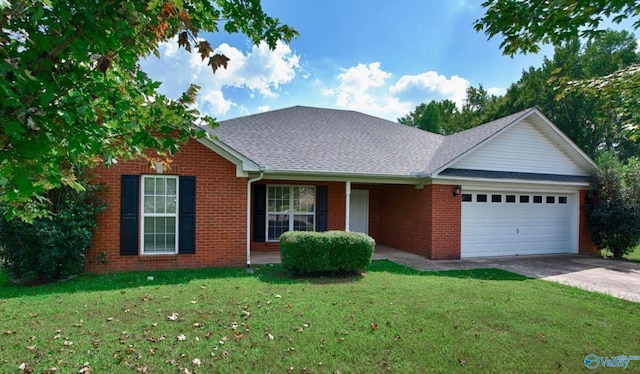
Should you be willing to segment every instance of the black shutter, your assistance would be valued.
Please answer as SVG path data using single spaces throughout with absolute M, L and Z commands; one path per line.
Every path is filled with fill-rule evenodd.
M 317 207 L 317 215 L 316 230 L 319 232 L 323 232 L 328 230 L 328 186 L 317 186 L 316 189 L 317 197 L 316 195 Z
M 121 175 L 121 210 L 120 233 L 120 255 L 138 255 L 138 243 L 139 237 L 138 233 L 139 227 L 139 191 L 140 177 L 137 175 Z
M 256 242 L 266 242 L 266 185 L 254 185 L 253 190 L 253 228 L 254 232 L 253 239 Z
M 196 178 L 192 176 L 179 177 L 179 235 L 179 248 L 178 252 L 181 254 L 195 254 L 195 235 L 196 237 L 195 223 L 196 213 L 195 215 L 196 203 Z

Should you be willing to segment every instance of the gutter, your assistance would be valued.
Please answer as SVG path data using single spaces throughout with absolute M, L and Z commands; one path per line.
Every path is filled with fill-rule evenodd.
M 259 176 L 255 178 L 248 180 L 247 185 L 247 192 L 246 215 L 246 244 L 247 268 L 247 272 L 252 274 L 254 271 L 251 265 L 251 187 L 253 183 L 262 180 L 265 172 L 261 171 Z

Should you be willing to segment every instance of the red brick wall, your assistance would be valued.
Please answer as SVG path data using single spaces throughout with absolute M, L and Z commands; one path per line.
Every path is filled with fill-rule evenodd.
M 418 190 L 414 185 L 382 185 L 380 189 L 380 236 L 378 243 L 431 258 L 431 185 Z
M 234 165 L 194 140 L 190 140 L 174 158 L 171 169 L 164 173 L 196 177 L 196 254 L 189 254 L 148 256 L 120 256 L 120 175 L 125 174 L 156 174 L 145 163 L 134 161 L 128 162 L 108 168 L 97 168 L 98 180 L 106 184 L 104 196 L 109 203 L 108 210 L 100 214 L 92 248 L 88 252 L 88 270 L 93 272 L 166 269 L 242 265 L 246 263 L 246 178 L 236 178 Z M 108 264 L 101 264 L 96 261 L 102 251 L 106 256 Z
M 586 202 L 586 198 L 587 190 L 581 190 L 579 196 L 579 204 L 580 208 L 579 215 L 579 240 L 578 253 L 588 255 L 595 254 L 599 254 L 599 250 L 595 244 L 592 240 L 590 235 L 586 210 L 587 208 Z
M 428 185 L 419 190 L 410 185 L 385 185 L 380 188 L 380 238 L 379 243 L 434 259 L 460 259 L 461 231 L 461 196 L 453 196 L 454 186 L 446 185 Z
M 270 185 L 274 184 L 297 185 L 328 186 L 328 230 L 344 230 L 345 226 L 345 203 L 346 199 L 345 188 L 345 183 L 341 182 L 302 181 L 262 180 L 254 184 L 263 184 Z M 258 242 L 252 241 L 251 246 L 251 251 L 279 251 L 279 242 Z M 252 239 L 253 237 L 253 220 L 252 222 Z
M 431 252 L 431 259 L 459 259 L 461 251 L 461 195 L 453 196 L 454 185 L 432 185 L 431 192 Z

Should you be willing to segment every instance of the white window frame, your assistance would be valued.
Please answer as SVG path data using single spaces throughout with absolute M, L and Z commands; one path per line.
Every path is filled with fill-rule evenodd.
M 157 255 L 178 254 L 179 232 L 179 177 L 175 175 L 157 175 L 143 175 L 140 191 L 141 196 L 140 203 L 141 218 L 140 229 L 140 254 L 150 256 Z M 145 213 L 145 183 L 149 180 L 155 180 L 160 178 L 165 180 L 172 179 L 176 181 L 176 190 L 175 213 Z M 174 251 L 150 252 L 145 252 L 145 220 L 148 218 L 154 218 L 159 217 L 175 218 L 175 238 Z
M 265 236 L 267 242 L 277 242 L 279 238 L 271 239 L 269 236 L 269 217 L 275 215 L 282 215 L 289 214 L 289 227 L 287 231 L 294 231 L 294 217 L 297 215 L 303 215 L 312 216 L 313 220 L 313 231 L 316 231 L 316 227 L 317 221 L 316 217 L 317 207 L 317 188 L 313 185 L 291 185 L 273 184 L 271 185 L 267 185 L 267 189 L 265 203 L 266 204 L 265 211 Z M 269 212 L 270 190 L 272 187 L 290 188 L 289 197 L 289 210 L 282 212 Z M 292 210 L 294 203 L 294 188 L 312 188 L 314 197 L 313 212 L 297 212 Z

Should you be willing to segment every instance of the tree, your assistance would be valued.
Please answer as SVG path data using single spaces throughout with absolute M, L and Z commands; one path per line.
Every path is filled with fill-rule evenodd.
M 590 232 L 595 244 L 600 248 L 610 250 L 615 258 L 621 258 L 640 243 L 640 159 L 636 158 L 629 159 L 625 164 L 621 163 L 613 152 L 604 152 L 598 159 L 598 168 L 596 176 L 596 186 L 591 203 L 592 207 L 588 211 Z
M 214 126 L 213 119 L 198 112 L 193 105 L 199 88 L 193 84 L 177 101 L 159 94 L 157 90 L 160 84 L 151 80 L 139 67 L 137 60 L 152 53 L 157 55 L 159 44 L 175 37 L 180 47 L 207 60 L 213 71 L 227 66 L 229 58 L 215 53 L 209 43 L 200 36 L 200 32 L 218 32 L 220 26 L 228 33 L 244 32 L 255 44 L 265 41 L 272 49 L 281 38 L 288 42 L 298 34 L 295 30 L 264 14 L 259 0 L 150 0 L 146 1 L 19 0 L 0 3 L 0 85 L 2 124 L 0 135 L 0 205 L 7 206 L 6 218 L 17 216 L 27 220 L 47 215 L 47 191 L 65 184 L 81 191 L 73 170 L 135 158 L 161 161 L 179 149 L 181 143 L 190 137 L 202 135 L 193 124 L 205 123 Z M 144 153 L 151 148 L 159 152 L 153 159 Z
M 567 41 L 581 37 L 587 39 L 592 39 L 605 31 L 598 26 L 607 18 L 618 24 L 626 19 L 636 17 L 640 14 L 640 3 L 634 0 L 566 0 L 548 1 L 526 0 L 521 1 L 503 0 L 487 0 L 482 5 L 486 11 L 483 17 L 475 21 L 474 27 L 477 32 L 484 32 L 490 39 L 500 34 L 504 37 L 500 47 L 506 55 L 512 56 L 518 53 L 536 53 L 540 51 L 539 43 L 559 45 Z M 636 29 L 640 27 L 640 19 L 632 25 Z
M 547 1 L 525 0 L 521 1 L 503 0 L 487 0 L 482 5 L 486 10 L 483 17 L 475 21 L 474 26 L 477 32 L 484 32 L 490 39 L 500 34 L 504 38 L 500 45 L 504 54 L 512 56 L 518 53 L 536 53 L 540 51 L 539 43 L 552 44 L 557 47 L 562 44 L 581 37 L 592 42 L 596 41 L 607 32 L 599 26 L 606 19 L 618 24 L 627 19 L 636 19 L 633 24 L 634 29 L 640 28 L 640 3 L 634 0 L 567 0 Z M 615 118 L 625 122 L 625 135 L 631 142 L 640 140 L 640 128 L 638 124 L 640 117 L 640 66 L 637 61 L 603 76 L 600 72 L 597 77 L 585 78 L 579 77 L 574 80 L 562 82 L 565 93 L 577 91 L 609 101 L 610 111 L 615 113 Z M 614 64 L 609 67 L 601 66 L 607 70 L 617 66 Z
M 449 125 L 452 121 L 454 117 L 458 112 L 456 105 L 452 100 L 443 100 L 441 101 L 431 101 L 427 104 L 422 103 L 417 106 L 414 111 L 398 119 L 399 123 L 431 132 L 439 134 L 447 134 Z

